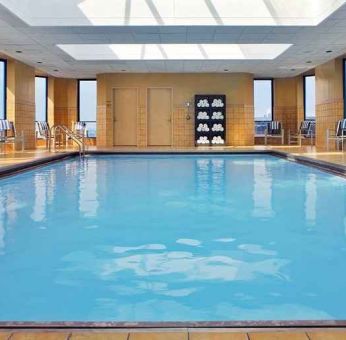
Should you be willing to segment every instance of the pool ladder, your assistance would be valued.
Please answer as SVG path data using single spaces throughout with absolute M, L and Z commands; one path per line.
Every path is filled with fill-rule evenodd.
M 71 140 L 77 145 L 79 149 L 79 153 L 80 157 L 84 157 L 85 155 L 85 142 L 84 135 L 81 135 L 76 133 L 64 125 L 54 125 L 49 131 L 49 151 L 53 150 L 52 149 L 52 141 L 53 139 L 54 150 L 56 147 L 56 145 L 61 145 L 64 138 L 67 145 L 68 140 Z

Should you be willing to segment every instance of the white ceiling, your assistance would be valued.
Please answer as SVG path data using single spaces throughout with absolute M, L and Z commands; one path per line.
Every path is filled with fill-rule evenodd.
M 201 0 L 61 0 L 0 0 L 0 3 L 14 13 L 29 25 L 34 26 L 120 26 L 124 25 L 139 26 L 147 25 L 154 26 L 164 26 L 219 25 L 244 26 L 267 25 L 274 26 L 307 25 L 312 26 L 317 25 L 343 4 L 344 0 Z
M 0 0 L 0 38 L 0 51 L 55 76 L 82 78 L 90 78 L 100 73 L 125 71 L 130 72 L 225 72 L 247 72 L 254 73 L 256 77 L 277 77 L 294 76 L 310 69 L 317 65 L 346 53 L 346 0 L 242 0 L 243 5 L 260 1 L 266 4 L 267 8 L 278 9 L 272 17 L 251 12 L 241 20 L 247 25 L 226 26 L 223 22 L 225 18 L 221 15 L 214 17 L 215 22 L 203 25 L 180 26 L 176 25 L 165 26 L 165 21 L 154 25 L 132 26 L 131 21 L 118 26 L 111 26 L 104 22 L 107 18 L 107 11 L 93 8 L 92 4 L 109 3 L 109 0 Z M 56 46 L 60 45 L 127 44 L 293 44 L 286 51 L 273 60 L 128 60 L 77 60 Z M 84 8 L 85 13 L 89 11 L 89 22 L 78 21 L 74 12 L 69 12 L 63 7 L 68 4 Z M 217 4 L 225 0 L 203 0 L 207 4 Z M 325 14 L 336 8 L 338 8 L 323 21 L 317 24 Z M 239 10 L 233 15 L 234 23 L 241 19 Z M 295 7 L 291 4 L 302 4 L 304 1 L 307 7 Z M 261 19 L 264 26 L 251 25 Z M 148 3 L 157 3 L 163 0 L 144 0 Z M 233 4 L 239 4 L 239 0 L 227 0 Z M 289 3 L 293 7 L 279 7 Z M 187 3 L 200 0 L 183 0 Z M 299 12 L 294 12 L 293 8 L 299 8 Z M 181 17 L 185 20 L 189 16 L 185 15 Z M 177 2 L 181 0 L 164 0 Z M 114 19 L 111 13 L 108 18 Z M 123 1 L 113 0 L 114 3 Z M 132 0 L 133 3 L 142 1 Z M 331 53 L 325 52 L 332 49 Z

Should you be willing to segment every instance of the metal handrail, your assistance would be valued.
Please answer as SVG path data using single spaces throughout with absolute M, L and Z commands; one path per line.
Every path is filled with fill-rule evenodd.
M 53 136 L 54 140 L 54 149 L 56 143 L 55 138 L 57 134 L 58 131 L 63 134 L 67 137 L 69 138 L 77 144 L 79 149 L 79 154 L 81 157 L 85 155 L 85 146 L 84 135 L 79 135 L 74 132 L 68 128 L 64 125 L 54 125 L 50 130 L 50 135 Z M 51 138 L 49 138 L 49 151 L 51 151 Z

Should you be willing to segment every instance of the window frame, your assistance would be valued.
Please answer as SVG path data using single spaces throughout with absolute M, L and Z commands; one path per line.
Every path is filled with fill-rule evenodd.
M 0 62 L 3 62 L 4 64 L 4 72 L 3 77 L 4 75 L 4 101 L 3 105 L 4 109 L 4 115 L 3 119 L 7 120 L 7 59 L 1 58 L 0 57 Z
M 315 110 L 315 118 L 307 118 L 306 115 L 306 78 L 311 77 L 315 77 L 316 80 L 316 78 L 315 74 L 313 74 L 308 75 L 304 75 L 303 78 L 303 98 L 304 116 L 304 121 L 315 121 L 316 119 L 316 107 Z
M 258 81 L 270 81 L 271 83 L 271 119 L 269 120 L 256 120 L 254 116 L 254 122 L 271 122 L 275 120 L 274 117 L 274 79 L 272 78 L 255 78 L 254 77 L 253 82 Z M 255 112 L 255 107 L 254 110 Z
M 46 89 L 45 108 L 46 106 L 45 113 L 45 122 L 48 122 L 48 83 L 49 79 L 48 76 L 35 75 L 35 81 L 37 77 L 38 78 L 44 78 L 46 81 L 45 87 Z M 35 103 L 35 122 L 36 120 L 36 101 Z M 36 91 L 36 88 L 35 89 Z

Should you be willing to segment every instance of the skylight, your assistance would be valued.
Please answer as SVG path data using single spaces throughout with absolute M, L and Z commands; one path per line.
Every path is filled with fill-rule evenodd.
M 0 0 L 0 4 L 2 4 L 28 24 L 34 26 L 132 26 L 151 25 L 155 26 L 174 25 L 190 26 L 195 25 L 212 25 L 267 26 L 278 26 L 282 25 L 289 26 L 316 26 L 346 2 L 343 0 L 111 0 L 61 0 L 57 1 L 41 0 Z
M 288 44 L 113 44 L 109 45 L 99 44 L 63 44 L 56 45 L 76 60 L 248 60 L 252 59 L 257 60 L 263 59 L 268 60 L 274 59 L 288 49 L 292 45 Z

